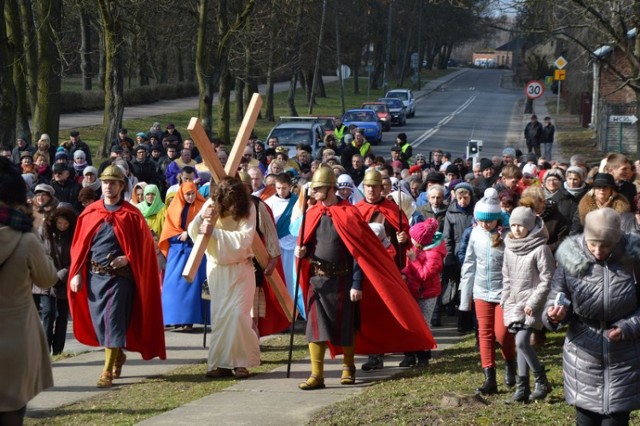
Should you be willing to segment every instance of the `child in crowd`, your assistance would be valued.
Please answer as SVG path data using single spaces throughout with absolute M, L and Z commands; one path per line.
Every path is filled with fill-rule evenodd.
M 433 218 L 429 218 L 412 226 L 409 232 L 413 246 L 407 253 L 407 266 L 401 271 L 409 289 L 419 305 L 425 321 L 428 325 L 433 314 L 437 299 L 441 291 L 440 273 L 442 272 L 443 262 L 446 252 L 442 233 L 437 231 L 439 226 L 438 221 Z M 427 368 L 431 355 L 431 350 L 412 353 L 406 353 L 399 366 L 406 367 L 415 366 L 417 357 L 417 368 Z
M 472 296 L 478 323 L 478 339 L 481 361 L 485 379 L 484 384 L 475 391 L 479 394 L 494 394 L 498 391 L 496 378 L 495 345 L 497 339 L 506 364 L 504 381 L 506 386 L 511 387 L 515 385 L 516 350 L 513 336 L 505 327 L 503 313 L 500 303 L 503 289 L 502 269 L 504 249 L 501 224 L 503 216 L 497 191 L 493 187 L 485 190 L 484 196 L 475 206 L 474 215 L 477 225 L 472 228 L 467 246 L 466 253 L 462 261 L 460 311 L 471 311 Z
M 524 402 L 543 399 L 551 390 L 551 386 L 547 379 L 545 371 L 530 343 L 530 338 L 534 329 L 539 330 L 543 327 L 542 314 L 548 293 L 555 266 L 555 261 L 550 248 L 547 244 L 548 234 L 542 219 L 530 208 L 521 206 L 514 209 L 510 217 L 510 232 L 504 240 L 505 246 L 503 268 L 503 291 L 501 304 L 504 311 L 504 323 L 515 336 L 518 374 L 516 378 L 516 390 L 509 402 Z M 528 375 L 529 367 L 534 372 L 535 388 L 531 394 Z

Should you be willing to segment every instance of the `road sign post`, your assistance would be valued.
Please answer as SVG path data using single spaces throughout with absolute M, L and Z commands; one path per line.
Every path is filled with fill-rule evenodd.
M 537 80 L 532 80 L 527 83 L 525 87 L 525 93 L 528 99 L 526 105 L 524 113 L 533 113 L 533 104 L 534 100 L 540 97 L 544 94 L 544 86 L 542 82 Z
M 564 69 L 569 62 L 562 56 L 560 56 L 554 61 L 554 65 L 557 69 L 554 74 L 554 78 L 558 83 L 557 99 L 556 110 L 556 115 L 559 115 L 559 110 L 561 89 L 562 81 L 565 80 L 566 72 Z

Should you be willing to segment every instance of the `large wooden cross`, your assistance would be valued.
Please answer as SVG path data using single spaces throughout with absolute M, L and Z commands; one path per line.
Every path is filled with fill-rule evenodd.
M 254 127 L 262 105 L 262 100 L 259 94 L 255 93 L 252 98 L 238 132 L 226 165 L 223 167 L 205 131 L 197 117 L 192 117 L 188 126 L 189 133 L 198 149 L 203 161 L 211 173 L 213 178 L 217 182 L 225 176 L 236 176 L 245 149 L 252 131 Z M 293 321 L 293 301 L 281 276 L 276 267 L 271 274 L 266 276 L 267 281 L 274 293 L 282 309 L 290 321 Z M 182 275 L 188 282 L 192 282 L 196 274 L 211 236 L 200 234 L 194 243 L 194 247 L 185 266 Z M 262 268 L 267 267 L 270 257 L 262 240 L 256 231 L 252 246 L 255 257 Z

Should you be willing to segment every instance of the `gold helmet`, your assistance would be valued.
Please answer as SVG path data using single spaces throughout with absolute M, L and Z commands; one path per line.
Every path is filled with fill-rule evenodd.
M 100 176 L 100 181 L 119 181 L 125 183 L 125 176 L 121 169 L 116 165 L 110 165 L 105 168 Z
M 369 185 L 371 186 L 382 185 L 382 175 L 376 170 L 372 168 L 365 172 L 363 181 L 363 185 Z
M 337 179 L 335 173 L 332 168 L 326 165 L 322 164 L 317 168 L 312 177 L 311 188 L 325 187 L 324 186 L 336 187 L 337 183 Z
M 250 175 L 248 175 L 248 173 L 242 170 L 238 172 L 238 175 L 243 184 L 249 185 L 251 186 L 252 184 Z

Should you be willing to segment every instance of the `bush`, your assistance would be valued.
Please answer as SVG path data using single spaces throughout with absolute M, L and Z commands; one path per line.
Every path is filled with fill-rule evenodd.
M 175 84 L 164 84 L 144 86 L 126 89 L 124 94 L 125 106 L 129 106 L 153 103 L 162 100 L 166 100 L 198 95 L 198 90 L 197 83 L 193 82 L 184 82 Z M 78 92 L 61 92 L 61 112 L 64 113 L 104 109 L 104 91 L 82 91 Z

